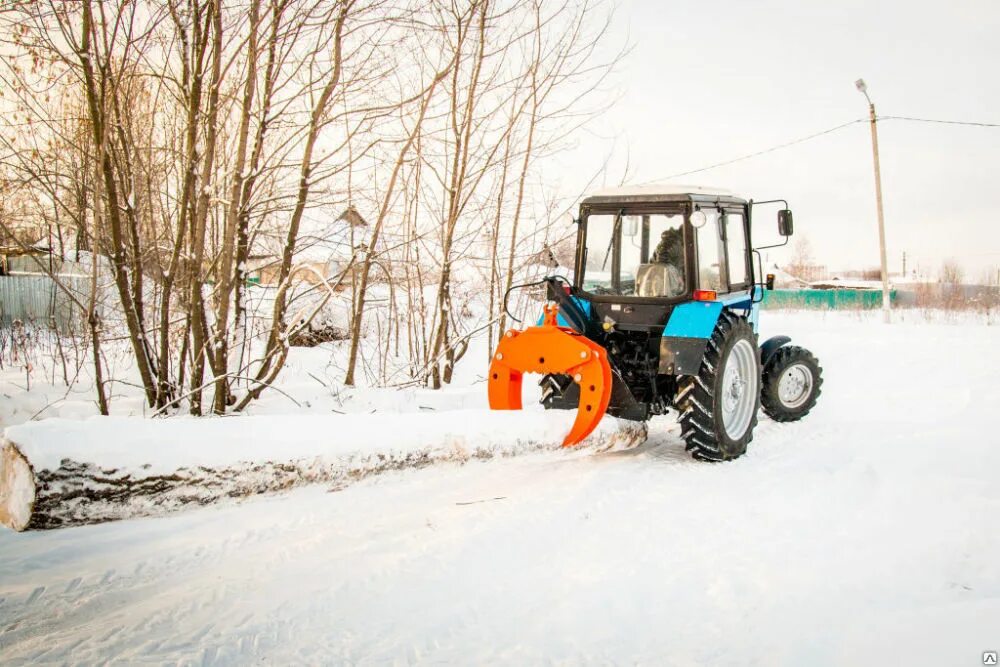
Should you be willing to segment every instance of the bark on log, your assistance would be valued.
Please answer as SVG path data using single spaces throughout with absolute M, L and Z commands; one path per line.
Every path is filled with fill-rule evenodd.
M 539 430 L 537 437 L 525 434 L 526 426 L 506 440 L 475 444 L 475 438 L 444 433 L 441 442 L 378 449 L 337 446 L 335 451 L 309 456 L 272 457 L 268 460 L 241 460 L 205 465 L 175 466 L 154 460 L 157 449 L 144 442 L 135 446 L 151 456 L 146 464 L 117 466 L 107 461 L 76 459 L 92 458 L 75 447 L 72 458 L 60 458 L 56 464 L 50 451 L 41 457 L 37 441 L 25 448 L 16 441 L 18 430 L 8 429 L 0 450 L 0 523 L 16 531 L 45 529 L 164 514 L 181 509 L 283 490 L 306 484 L 325 483 L 337 490 L 363 478 L 389 471 L 420 468 L 437 463 L 471 461 L 511 456 L 532 451 L 558 449 L 558 440 L 552 440 L 551 431 Z M 616 420 L 609 417 L 580 447 L 592 452 L 634 448 L 646 440 L 645 424 Z M 214 446 L 210 433 L 202 446 Z M 95 448 L 93 459 L 101 459 L 101 448 Z M 388 426 L 386 438 L 392 438 L 393 425 Z M 515 420 L 519 413 L 506 413 Z M 167 424 L 171 419 L 153 423 Z

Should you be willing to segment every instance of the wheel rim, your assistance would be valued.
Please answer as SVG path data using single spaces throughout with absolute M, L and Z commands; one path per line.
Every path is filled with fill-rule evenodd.
M 755 347 L 748 341 L 741 338 L 731 349 L 723 375 L 721 388 L 722 394 L 722 408 L 723 424 L 727 435 L 730 439 L 737 440 L 743 437 L 751 422 L 758 392 L 758 378 Z
M 811 394 L 813 386 L 813 376 L 811 370 L 803 364 L 794 364 L 785 369 L 779 378 L 778 387 L 778 396 L 781 402 L 786 408 L 793 409 L 802 406 L 808 399 Z

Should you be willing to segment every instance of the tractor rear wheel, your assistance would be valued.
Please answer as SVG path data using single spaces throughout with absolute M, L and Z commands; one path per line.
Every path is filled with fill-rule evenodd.
M 782 422 L 796 421 L 805 416 L 814 406 L 820 393 L 822 382 L 821 370 L 818 361 L 809 351 L 797 346 L 785 346 L 776 350 L 763 369 L 761 401 L 763 411 L 775 421 Z
M 723 311 L 709 340 L 698 375 L 678 377 L 678 392 L 674 403 L 680 411 L 681 435 L 693 456 L 699 460 L 722 461 L 734 459 L 744 454 L 752 437 L 760 401 L 761 385 L 760 356 L 753 330 L 746 320 L 727 311 Z

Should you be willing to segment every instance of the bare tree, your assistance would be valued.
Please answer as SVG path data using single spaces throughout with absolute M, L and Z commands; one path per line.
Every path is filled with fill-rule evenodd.
M 289 354 L 289 337 L 324 304 L 341 298 L 333 289 L 347 279 L 352 285 L 347 384 L 374 365 L 380 383 L 397 376 L 438 387 L 449 382 L 473 335 L 504 323 L 499 298 L 530 265 L 558 219 L 539 176 L 545 158 L 557 152 L 570 131 L 594 116 L 581 102 L 615 65 L 594 57 L 608 23 L 601 1 L 385 0 L 79 0 L 39 0 L 15 5 L 0 15 L 8 56 L 0 66 L 0 81 L 16 112 L 0 134 L 0 182 L 23 212 L 15 224 L 1 220 L 5 234 L 39 231 L 52 240 L 58 256 L 90 254 L 94 295 L 106 264 L 116 304 L 103 319 L 95 302 L 76 305 L 87 316 L 100 393 L 109 380 L 99 367 L 102 341 L 119 337 L 128 342 L 146 401 L 157 414 L 184 408 L 194 414 L 244 409 L 275 382 Z M 351 259 L 335 274 L 320 274 L 307 262 L 305 236 L 327 233 L 343 221 L 328 210 L 362 210 L 367 224 L 358 248 L 351 228 Z M 248 261 L 254 251 L 273 255 L 274 288 L 264 297 L 247 289 Z M 307 275 L 316 289 L 298 288 Z M 107 412 L 110 393 L 97 398 Z M 386 344 L 375 345 L 369 326 Z
M 806 236 L 800 236 L 796 241 L 793 247 L 793 254 L 791 260 L 786 268 L 789 273 L 800 280 L 809 281 L 815 280 L 815 261 L 811 243 Z
M 964 268 L 955 259 L 948 259 L 943 262 L 941 268 L 939 281 L 941 285 L 942 292 L 941 293 L 942 303 L 945 308 L 953 309 L 961 307 L 966 300 L 963 288 L 963 284 L 965 276 Z
M 361 335 L 367 289 L 371 270 L 376 257 L 376 249 L 380 239 L 381 232 L 393 202 L 400 171 L 420 131 L 428 109 L 438 86 L 454 67 L 455 59 L 451 59 L 441 71 L 437 71 L 427 88 L 418 96 L 419 110 L 408 135 L 393 165 L 391 174 L 378 215 L 365 248 L 364 256 L 359 273 L 359 281 L 354 306 L 348 363 L 345 384 L 350 386 L 355 384 L 355 370 Z

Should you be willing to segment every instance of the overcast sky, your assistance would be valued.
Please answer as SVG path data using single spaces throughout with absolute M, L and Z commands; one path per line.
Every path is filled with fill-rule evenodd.
M 576 150 L 594 158 L 614 144 L 613 178 L 620 177 L 627 154 L 632 184 L 650 181 L 734 158 L 867 116 L 867 103 L 853 82 L 863 76 L 880 116 L 893 115 L 1000 123 L 1000 1 L 952 0 L 946 2 L 865 0 L 791 1 L 622 0 L 617 11 L 614 39 L 629 38 L 635 49 L 621 65 L 614 87 L 621 96 L 616 106 L 595 124 Z M 1000 188 L 1000 128 L 967 127 L 885 120 L 879 128 L 890 271 L 899 271 L 905 250 L 909 268 L 920 265 L 933 274 L 947 257 L 960 260 L 974 279 L 1000 264 L 1000 216 L 995 195 Z M 879 264 L 870 132 L 868 123 L 859 123 L 820 138 L 732 165 L 670 181 L 720 186 L 757 199 L 787 198 L 795 214 L 796 237 L 808 236 L 817 259 L 835 269 Z M 764 242 L 775 225 L 772 212 L 756 219 L 755 240 Z

